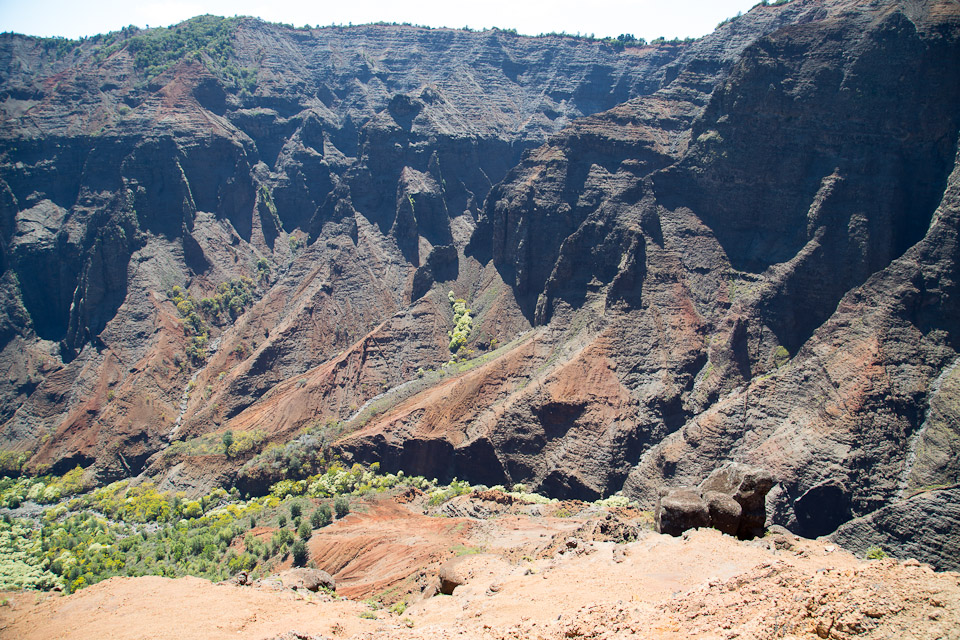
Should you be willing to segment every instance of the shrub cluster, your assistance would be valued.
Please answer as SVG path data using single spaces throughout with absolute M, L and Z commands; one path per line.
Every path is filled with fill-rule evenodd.
M 130 481 L 121 481 L 84 493 L 80 467 L 60 478 L 20 479 L 0 478 L 0 506 L 15 508 L 25 501 L 51 504 L 35 519 L 4 517 L 0 522 L 0 588 L 48 589 L 59 586 L 71 592 L 113 576 L 156 575 L 174 577 L 191 575 L 219 581 L 244 569 L 255 576 L 268 574 L 291 554 L 294 565 L 302 566 L 310 560 L 306 542 L 318 530 L 347 515 L 351 508 L 349 496 L 380 492 L 401 485 L 413 486 L 429 494 L 429 503 L 436 506 L 456 496 L 488 488 L 455 479 L 447 486 L 422 477 L 380 473 L 378 463 L 365 468 L 357 463 L 348 469 L 335 462 L 324 472 L 299 480 L 286 479 L 273 485 L 265 497 L 242 500 L 236 490 L 216 489 L 197 499 L 161 490 L 148 481 L 132 487 Z M 548 498 L 528 492 L 523 485 L 514 485 L 509 493 L 503 486 L 491 487 L 530 502 L 555 502 Z M 605 506 L 625 506 L 630 502 L 619 495 L 600 502 Z
M 144 72 L 148 79 L 155 77 L 179 61 L 191 57 L 204 63 L 210 71 L 243 91 L 252 92 L 256 86 L 256 70 L 236 67 L 233 40 L 240 19 L 206 15 L 202 15 L 172 27 L 130 31 L 131 36 L 122 41 L 116 40 L 100 52 L 100 56 L 104 58 L 121 48 L 125 48 L 133 55 L 135 68 Z
M 241 481 L 258 480 L 268 485 L 286 479 L 302 479 L 319 473 L 327 469 L 327 449 L 332 441 L 343 431 L 343 425 L 336 421 L 330 421 L 311 426 L 287 443 L 272 445 L 258 455 L 250 459 L 240 470 L 239 474 Z
M 373 463 L 369 468 L 355 463 L 349 470 L 337 462 L 333 462 L 324 473 L 316 474 L 300 480 L 285 479 L 271 486 L 270 495 L 280 499 L 304 495 L 315 498 L 324 498 L 382 492 L 399 485 L 409 485 L 424 490 L 432 490 L 436 485 L 436 481 L 430 481 L 420 476 L 407 476 L 401 471 L 396 474 L 379 474 L 379 463 Z M 348 502 L 344 514 L 349 511 Z M 339 510 L 337 516 L 342 517 Z
M 83 471 L 79 466 L 61 477 L 31 478 L 22 478 L 18 480 L 8 477 L 0 478 L 0 507 L 15 509 L 23 503 L 28 501 L 40 504 L 52 504 L 63 498 L 82 492 L 84 488 L 82 478 Z
M 199 365 L 206 361 L 210 324 L 220 325 L 239 316 L 254 301 L 255 283 L 249 278 L 243 276 L 218 285 L 214 296 L 201 299 L 199 303 L 190 293 L 179 286 L 173 286 L 168 296 L 176 307 L 185 331 L 192 339 L 186 350 L 187 355 L 194 364 Z
M 5 450 L 0 450 L 0 474 L 8 476 L 19 476 L 23 466 L 33 453 L 29 451 L 24 452 Z
M 62 579 L 48 569 L 49 563 L 44 559 L 40 532 L 24 520 L 14 521 L 8 518 L 0 521 L 0 590 L 29 589 L 46 590 L 64 586 Z
M 185 331 L 192 339 L 186 350 L 188 358 L 195 364 L 201 364 L 206 360 L 207 354 L 206 347 L 209 335 L 209 327 L 199 313 L 199 306 L 195 299 L 186 291 L 178 286 L 174 286 L 171 291 L 169 297 L 176 307 Z
M 472 328 L 472 310 L 468 309 L 466 305 L 466 300 L 455 298 L 454 291 L 448 292 L 448 298 L 454 313 L 454 326 L 453 330 L 448 332 L 448 337 L 450 338 L 449 349 L 452 353 L 457 353 L 466 343 Z
M 218 284 L 215 296 L 200 299 L 200 308 L 206 318 L 215 324 L 221 324 L 227 321 L 235 320 L 247 307 L 253 303 L 256 286 L 252 280 L 245 276 Z
M 242 502 L 219 488 L 197 500 L 186 500 L 183 495 L 157 491 L 150 482 L 132 488 L 125 480 L 70 499 L 47 508 L 38 520 L 6 518 L 0 525 L 0 588 L 48 588 L 59 585 L 70 592 L 113 576 L 163 575 L 168 576 L 196 575 L 218 580 L 241 569 L 253 569 L 259 559 L 248 549 L 241 551 L 232 543 L 253 524 L 251 516 L 278 504 L 271 498 Z M 66 476 L 34 482 L 27 497 L 51 498 L 50 489 L 69 491 L 77 475 L 72 472 Z M 23 488 L 8 483 L 0 499 L 5 504 L 15 502 Z

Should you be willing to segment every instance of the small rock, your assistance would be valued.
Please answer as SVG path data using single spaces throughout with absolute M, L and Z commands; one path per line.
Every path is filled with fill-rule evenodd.
M 612 558 L 615 563 L 620 563 L 624 562 L 626 555 L 626 551 L 621 547 L 617 547 L 613 549 Z
M 292 630 L 274 637 L 269 640 L 325 640 L 324 636 L 313 635 Z
M 428 579 L 426 579 L 422 587 L 420 598 L 423 599 L 428 599 L 440 593 L 441 582 L 438 576 L 433 576 Z

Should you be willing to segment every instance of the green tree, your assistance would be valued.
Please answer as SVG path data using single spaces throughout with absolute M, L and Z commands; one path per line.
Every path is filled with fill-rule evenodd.
M 349 500 L 343 494 L 336 497 L 334 504 L 334 509 L 338 519 L 344 517 L 349 514 L 350 510 Z
M 234 441 L 234 437 L 232 431 L 228 430 L 223 434 L 222 438 L 222 442 L 224 450 L 224 454 L 228 457 L 230 456 L 229 450 Z
M 291 550 L 293 558 L 293 565 L 300 567 L 305 566 L 309 558 L 309 553 L 305 543 L 302 539 L 294 542 Z
M 330 507 L 325 504 L 319 507 L 311 516 L 311 524 L 314 529 L 318 529 L 330 525 L 332 522 L 332 515 Z
M 312 534 L 312 530 L 311 525 L 307 521 L 301 522 L 297 530 L 298 536 L 303 540 L 308 540 Z

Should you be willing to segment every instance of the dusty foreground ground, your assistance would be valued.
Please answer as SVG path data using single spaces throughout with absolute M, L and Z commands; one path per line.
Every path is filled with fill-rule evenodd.
M 447 507 L 443 518 L 423 515 L 423 504 L 403 498 L 385 498 L 314 536 L 310 547 L 317 565 L 337 574 L 338 592 L 354 599 L 336 599 L 323 594 L 211 583 L 200 579 L 115 578 L 68 596 L 28 593 L 7 594 L 8 604 L 0 608 L 0 637 L 7 639 L 69 638 L 94 640 L 200 638 L 290 639 L 337 638 L 722 638 L 960 638 L 960 573 L 937 573 L 913 560 L 860 560 L 830 544 L 776 532 L 753 542 L 741 542 L 712 530 L 696 530 L 679 539 L 640 529 L 638 541 L 614 543 L 632 531 L 641 513 L 584 511 L 572 517 L 556 517 L 556 509 L 499 505 L 474 498 Z M 447 563 L 446 574 L 464 583 L 450 595 L 431 595 L 441 564 Z M 388 604 L 404 600 L 411 603 L 401 614 L 374 608 L 362 600 L 375 597 Z M 457 513 L 488 516 L 484 518 L 455 517 Z

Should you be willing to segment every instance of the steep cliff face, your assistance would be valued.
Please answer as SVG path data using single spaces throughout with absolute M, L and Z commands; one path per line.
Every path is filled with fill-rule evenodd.
M 0 39 L 3 87 L 0 122 L 0 305 L 2 448 L 32 452 L 27 471 L 90 465 L 101 480 L 144 472 L 172 488 L 241 481 L 252 490 L 276 477 L 256 461 L 237 471 L 266 442 L 282 443 L 308 434 L 343 457 L 432 476 L 492 483 L 522 482 L 556 496 L 594 498 L 621 490 L 648 505 L 664 485 L 696 484 L 724 460 L 766 465 L 778 479 L 769 504 L 771 520 L 817 536 L 931 486 L 956 482 L 956 387 L 960 113 L 960 13 L 951 2 L 796 1 L 759 7 L 694 43 L 624 48 L 579 39 L 382 26 L 296 30 L 247 19 L 199 18 L 172 29 L 122 33 L 70 45 L 8 35 Z M 470 307 L 474 329 L 452 363 L 450 289 Z M 228 428 L 261 443 L 230 458 L 211 445 Z
M 169 439 L 207 431 L 245 409 L 275 385 L 328 361 L 442 280 L 455 281 L 464 270 L 477 280 L 483 265 L 458 266 L 487 192 L 526 149 L 572 120 L 660 86 L 656 73 L 682 51 L 681 45 L 626 49 L 567 38 L 529 39 L 498 31 L 481 33 L 384 26 L 299 31 L 246 19 L 223 20 L 207 16 L 168 30 L 123 32 L 50 51 L 50 41 L 4 35 L 3 170 L 3 257 L 6 324 L 4 360 L 15 374 L 3 389 L 6 445 L 35 451 L 34 465 L 100 462 L 114 474 L 134 473 Z M 173 285 L 187 288 L 197 301 L 243 275 L 257 280 L 260 302 L 231 322 L 207 320 L 207 359 L 186 357 L 192 341 L 169 300 Z M 445 360 L 443 321 L 420 349 L 424 355 L 375 382 L 354 380 L 336 409 L 324 407 L 330 418 L 342 418 L 387 384 Z M 511 332 L 525 323 L 502 311 Z
M 491 238 L 493 262 L 536 330 L 521 364 L 505 358 L 461 379 L 461 389 L 403 405 L 347 442 L 361 457 L 378 455 L 400 467 L 417 443 L 450 454 L 424 457 L 423 471 L 465 475 L 481 451 L 500 481 L 524 480 L 548 492 L 590 498 L 620 490 L 650 505 L 663 485 L 696 484 L 723 460 L 736 459 L 770 467 L 779 481 L 770 499 L 770 518 L 808 536 L 829 533 L 844 521 L 895 503 L 918 489 L 957 482 L 950 463 L 956 431 L 945 422 L 957 352 L 955 319 L 957 175 L 957 14 L 946 4 L 872 7 L 863 3 L 794 5 L 795 20 L 745 46 L 728 72 L 717 64 L 706 96 L 686 87 L 696 83 L 682 74 L 659 91 L 578 121 L 523 159 L 492 192 L 477 232 Z M 455 398 L 468 410 L 437 418 L 428 407 Z M 957 522 L 946 519 L 934 546 L 952 544 Z

